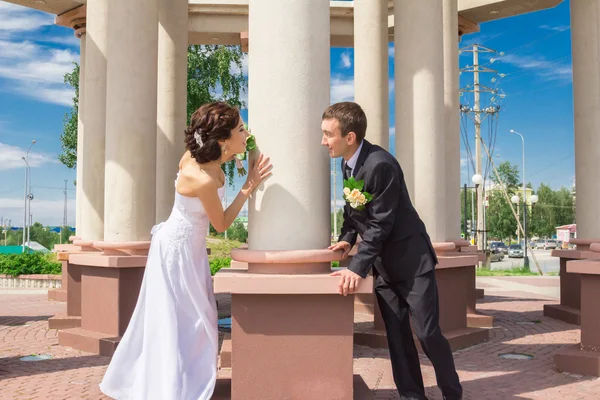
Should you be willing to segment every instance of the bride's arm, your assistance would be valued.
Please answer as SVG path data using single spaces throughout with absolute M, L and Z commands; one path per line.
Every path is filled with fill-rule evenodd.
M 251 194 L 260 184 L 265 179 L 271 174 L 271 165 L 268 159 L 261 154 L 256 162 L 254 162 L 248 176 L 247 180 L 232 203 L 224 211 L 218 193 L 218 188 L 214 181 L 207 181 L 202 184 L 198 191 L 198 196 L 202 202 L 210 222 L 218 232 L 224 232 L 235 220 L 242 208 L 245 202 Z

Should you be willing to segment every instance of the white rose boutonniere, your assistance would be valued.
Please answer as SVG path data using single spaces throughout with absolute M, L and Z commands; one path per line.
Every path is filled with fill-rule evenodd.
M 356 181 L 354 177 L 350 177 L 350 178 L 344 181 L 343 197 L 345 201 L 349 203 L 351 207 L 359 211 L 364 210 L 366 205 L 372 200 L 373 196 L 367 192 L 363 192 L 364 184 L 364 180 Z

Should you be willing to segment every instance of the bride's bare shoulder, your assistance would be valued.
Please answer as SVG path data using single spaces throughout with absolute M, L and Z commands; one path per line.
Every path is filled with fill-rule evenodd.
M 198 197 L 198 194 L 206 190 L 217 190 L 217 184 L 213 178 L 208 174 L 200 169 L 198 165 L 187 165 L 183 165 L 180 171 L 177 183 L 177 190 L 181 195 L 191 197 Z

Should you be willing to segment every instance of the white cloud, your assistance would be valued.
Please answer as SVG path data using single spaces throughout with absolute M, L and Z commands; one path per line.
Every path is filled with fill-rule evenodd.
M 572 68 L 570 58 L 566 56 L 556 60 L 548 60 L 541 56 L 531 55 L 526 55 L 522 56 L 511 54 L 509 54 L 502 57 L 501 60 L 506 63 L 513 65 L 528 72 L 532 72 L 545 79 L 546 80 L 561 80 L 572 81 Z M 507 80 L 510 79 L 510 75 L 508 75 Z
M 345 101 L 354 101 L 354 78 L 350 77 L 334 76 L 331 80 L 330 96 L 332 105 L 334 103 Z
M 27 41 L 21 42 L 13 42 L 4 40 L 0 40 L 0 59 L 28 59 L 36 55 L 38 48 L 35 44 Z
M 39 222 L 46 226 L 58 226 L 62 224 L 64 207 L 64 199 L 48 200 L 43 200 L 34 198 L 31 202 L 31 212 L 34 222 Z M 23 198 L 14 197 L 12 198 L 0 198 L 0 210 L 2 210 L 2 216 L 6 219 L 10 219 L 12 226 L 19 227 L 23 225 L 23 212 L 24 202 Z M 75 224 L 75 199 L 67 199 L 67 212 L 68 224 L 72 226 Z
M 71 31 L 71 34 L 62 36 L 43 37 L 37 38 L 33 41 L 41 43 L 50 43 L 59 44 L 79 48 L 80 46 L 80 41 Z
M 388 46 L 388 55 L 391 59 L 392 58 L 395 56 L 395 48 L 394 43 L 390 43 Z
M 339 209 L 344 207 L 345 203 L 346 203 L 345 200 L 341 199 L 336 199 L 337 208 Z M 333 208 L 334 204 L 333 200 L 332 199 L 330 203 L 332 208 Z
M 241 61 L 242 63 L 242 67 L 241 71 L 246 78 L 248 75 L 248 53 L 244 53 Z M 238 74 L 240 71 L 240 69 L 236 64 L 232 63 L 231 66 L 231 70 L 233 74 Z
M 1 143 L 0 144 L 0 160 L 3 160 L 0 164 L 0 171 L 15 169 L 20 169 L 25 167 L 25 163 L 22 159 L 26 154 L 26 149 Z M 35 168 L 47 163 L 57 163 L 58 161 L 51 155 L 45 153 L 30 151 L 28 158 L 28 162 L 31 168 Z
M 560 32 L 570 29 L 570 26 L 566 25 L 554 26 L 544 25 L 542 25 L 538 28 L 546 30 L 550 30 Z
M 5 2 L 0 2 L 0 21 L 3 21 L 0 25 L 0 31 L 5 33 L 34 31 L 44 26 L 54 25 L 54 17 L 50 14 Z
M 351 57 L 349 52 L 343 52 L 340 57 L 340 60 L 342 68 L 347 69 L 349 69 L 352 65 Z
M 27 41 L 9 41 L 0 39 L 0 77 L 10 82 L 4 85 L 3 90 L 10 91 L 50 103 L 68 106 L 72 105 L 73 90 L 64 83 L 64 75 L 74 69 L 73 63 L 79 61 L 79 55 L 71 50 L 52 49 Z

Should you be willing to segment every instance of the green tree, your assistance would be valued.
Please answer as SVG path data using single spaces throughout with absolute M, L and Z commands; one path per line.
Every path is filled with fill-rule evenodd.
M 60 136 L 61 144 L 63 151 L 58 157 L 59 161 L 69 168 L 75 168 L 77 159 L 77 142 L 78 120 L 79 83 L 79 76 L 80 68 L 78 63 L 73 63 L 74 67 L 73 71 L 64 75 L 64 83 L 72 87 L 75 91 L 73 99 L 73 106 L 71 110 L 65 114 L 63 121 L 63 131 Z
M 564 225 L 571 224 L 575 222 L 573 195 L 570 190 L 564 187 L 556 191 L 552 190 L 548 185 L 542 183 L 538 189 L 537 194 L 539 199 L 537 204 L 532 209 L 531 231 L 541 237 L 552 237 L 556 232 L 556 227 Z
M 203 104 L 214 101 L 224 101 L 230 104 L 241 108 L 246 107 L 241 97 L 245 91 L 247 83 L 244 75 L 242 62 L 244 55 L 240 46 L 227 46 L 219 45 L 207 46 L 191 45 L 188 49 L 187 111 L 187 124 L 193 112 Z M 75 69 L 70 73 L 65 74 L 64 82 L 76 90 L 73 100 L 73 108 L 65 116 L 61 137 L 61 143 L 63 151 L 58 158 L 65 165 L 70 168 L 75 168 L 77 159 L 77 125 L 79 90 L 79 65 L 75 63 Z M 223 165 L 223 170 L 232 186 L 236 169 L 233 161 Z
M 66 244 L 70 243 L 68 239 L 76 233 L 68 226 L 63 226 L 60 233 L 61 237 L 61 239 L 59 243 Z
M 244 243 L 247 241 L 248 236 L 248 232 L 244 226 L 243 222 L 237 220 L 227 229 L 228 239 L 238 241 Z
M 489 203 L 486 213 L 486 222 L 489 238 L 496 238 L 500 240 L 508 239 L 516 236 L 517 223 L 513 214 L 511 208 L 503 194 L 502 190 L 494 189 L 488 193 Z M 509 197 L 513 195 L 509 192 Z
M 191 45 L 188 49 L 187 110 L 187 123 L 189 123 L 192 114 L 203 104 L 215 101 L 224 101 L 233 106 L 244 107 L 245 105 L 241 98 L 241 94 L 245 91 L 247 83 L 242 70 L 243 53 L 240 46 L 232 46 L 214 45 L 210 46 Z M 221 166 L 231 186 L 232 186 L 236 170 L 233 160 Z M 237 71 L 231 70 L 233 65 Z
M 492 238 L 496 238 L 500 240 L 509 239 L 516 236 L 517 222 L 511 210 L 511 205 L 507 200 L 503 192 L 502 188 L 506 189 L 509 198 L 513 196 L 519 189 L 520 183 L 518 166 L 511 164 L 508 160 L 497 166 L 499 179 L 494 172 L 490 177 L 497 187 L 492 190 L 487 192 L 489 203 L 486 212 L 486 224 L 488 231 L 488 237 Z
M 536 193 L 538 196 L 538 203 L 533 208 L 533 214 L 531 224 L 531 231 L 538 236 L 543 237 L 551 236 L 555 233 L 555 229 L 557 225 L 556 217 L 554 208 L 555 200 L 555 193 L 547 184 L 541 183 Z
M 495 173 L 491 174 L 491 178 L 493 182 L 497 185 L 504 184 L 509 194 L 513 194 L 518 188 L 520 184 L 519 174 L 519 170 L 517 166 L 512 164 L 508 161 L 506 161 L 497 166 L 498 173 L 502 181 L 501 183 L 496 176 Z
M 58 234 L 52 231 L 48 227 L 44 227 L 40 222 L 35 222 L 30 228 L 30 240 L 38 243 L 50 250 L 54 247 L 55 244 L 59 241 L 60 237 Z

